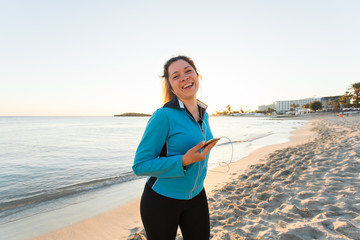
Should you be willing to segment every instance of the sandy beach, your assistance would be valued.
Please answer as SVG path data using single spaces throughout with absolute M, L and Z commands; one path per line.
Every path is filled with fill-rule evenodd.
M 343 118 L 330 118 L 317 122 L 315 127 L 317 135 L 315 139 L 307 143 L 275 151 L 266 157 L 261 164 L 251 166 L 245 174 L 237 175 L 224 186 L 213 191 L 210 198 L 212 239 L 360 239 L 360 116 Z
M 209 172 L 205 184 L 209 200 L 211 224 L 211 239 L 360 239 L 360 116 L 344 117 L 328 116 L 322 119 L 310 117 L 310 121 L 306 126 L 296 130 L 288 143 L 264 147 L 253 152 L 248 156 L 230 165 L 229 172 L 227 167 L 219 167 Z M 106 240 L 115 239 L 146 239 L 143 231 L 139 213 L 139 198 L 118 208 L 37 238 L 35 240 L 62 239 L 102 239 Z

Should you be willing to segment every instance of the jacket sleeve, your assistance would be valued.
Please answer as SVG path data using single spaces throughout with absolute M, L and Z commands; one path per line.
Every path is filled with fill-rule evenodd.
M 167 116 L 163 109 L 158 109 L 153 115 L 150 119 L 148 123 L 140 143 L 136 151 L 135 158 L 133 166 L 133 170 L 136 175 L 141 175 L 157 177 L 181 177 L 185 175 L 182 164 L 182 155 L 178 155 L 166 157 L 158 157 L 164 145 L 169 134 L 169 121 Z

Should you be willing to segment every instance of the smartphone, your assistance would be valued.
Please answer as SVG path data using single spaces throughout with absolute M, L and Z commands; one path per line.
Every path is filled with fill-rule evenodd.
M 203 147 L 204 149 L 206 147 L 213 142 L 216 141 L 220 140 L 220 138 L 214 138 L 212 139 L 207 141 Z

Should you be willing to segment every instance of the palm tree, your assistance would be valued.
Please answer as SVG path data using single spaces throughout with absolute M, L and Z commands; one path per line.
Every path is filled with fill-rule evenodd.
M 360 87 L 360 82 L 352 84 L 353 91 L 355 100 L 355 107 L 359 107 L 359 103 Z
M 341 105 L 341 107 L 349 107 L 349 101 L 350 95 L 349 97 L 349 93 L 348 90 L 345 94 L 340 97 L 339 102 Z
M 326 106 L 327 104 L 327 108 L 330 108 L 332 106 L 332 102 L 331 101 L 327 101 Z
M 335 110 L 339 109 L 339 105 L 340 107 L 339 103 L 339 99 L 332 101 L 332 105 L 333 109 L 337 109 Z
M 295 109 L 299 107 L 299 104 L 294 104 L 296 103 L 290 105 L 290 106 L 293 110 L 291 111 L 295 110 L 297 110 Z
M 232 113 L 232 110 L 231 105 L 227 105 L 226 107 L 228 114 Z

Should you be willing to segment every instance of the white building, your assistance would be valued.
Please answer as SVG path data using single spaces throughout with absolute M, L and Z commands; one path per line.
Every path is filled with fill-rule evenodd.
M 300 110 L 301 110 L 305 104 L 309 104 L 312 102 L 317 101 L 321 101 L 321 98 L 305 98 L 307 99 L 294 100 L 280 101 L 276 101 L 272 104 L 268 105 L 264 105 L 258 106 L 258 110 L 261 111 L 267 111 L 269 107 L 270 108 L 274 109 L 277 113 L 284 113 L 288 112 L 292 107 L 295 111 Z M 299 107 L 294 108 L 293 105 L 297 105 Z
M 296 111 L 302 109 L 302 106 L 306 104 L 310 104 L 312 102 L 317 101 L 321 101 L 321 98 L 307 98 L 305 99 L 295 100 L 281 101 L 277 101 L 274 103 L 276 112 L 279 113 L 284 113 L 288 112 L 292 108 Z M 291 105 L 297 105 L 299 106 L 295 108 Z
M 272 104 L 268 105 L 264 105 L 258 106 L 258 110 L 261 111 L 267 111 L 269 107 L 270 108 L 274 109 L 278 113 L 284 113 L 289 112 L 291 108 L 294 109 L 295 112 L 303 109 L 303 105 L 309 104 L 315 101 L 320 101 L 322 104 L 323 109 L 332 109 L 333 107 L 330 103 L 340 98 L 340 96 L 328 96 L 330 97 L 310 98 L 302 99 L 298 100 L 278 101 L 277 101 Z M 296 109 L 293 105 L 297 105 Z

